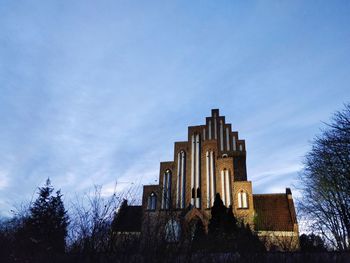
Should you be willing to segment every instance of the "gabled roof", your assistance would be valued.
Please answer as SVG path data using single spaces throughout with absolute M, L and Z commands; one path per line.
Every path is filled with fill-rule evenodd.
M 198 218 L 202 221 L 203 225 L 207 225 L 209 221 L 205 213 L 204 213 L 199 209 L 195 207 L 191 207 L 189 210 L 187 209 L 185 214 L 184 215 L 185 220 L 186 222 L 190 222 L 193 219 L 197 217 Z
M 282 193 L 284 194 L 254 194 L 253 198 L 255 213 L 255 230 L 262 231 L 293 231 L 296 220 L 294 205 L 292 199 L 287 197 L 290 195 Z
M 117 232 L 141 232 L 142 218 L 142 206 L 127 206 L 123 208 L 123 209 L 117 216 L 117 217 L 113 225 L 113 230 Z

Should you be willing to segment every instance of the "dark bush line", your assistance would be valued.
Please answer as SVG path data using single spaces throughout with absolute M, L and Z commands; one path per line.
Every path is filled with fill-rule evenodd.
M 90 256 L 75 254 L 61 254 L 43 255 L 34 257 L 29 260 L 13 259 L 1 259 L 1 263 L 23 262 L 48 263 L 101 263 L 135 263 L 162 262 L 176 263 L 185 262 L 195 262 L 212 263 L 216 262 L 247 263 L 273 263 L 277 262 L 296 263 L 350 263 L 350 252 L 263 252 L 244 256 L 237 253 L 194 253 L 189 255 L 185 254 L 175 255 L 170 255 L 166 258 L 160 257 L 156 255 L 152 257 L 145 257 L 141 254 L 125 255 L 102 254 L 97 254 Z

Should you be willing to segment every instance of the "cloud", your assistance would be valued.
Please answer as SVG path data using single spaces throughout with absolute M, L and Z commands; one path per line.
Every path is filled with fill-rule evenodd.
M 9 2 L 0 6 L 0 57 L 0 117 L 1 121 L 0 142 L 0 201 L 7 204 L 6 212 L 14 202 L 31 200 L 36 197 L 37 188 L 45 183 L 46 178 L 50 177 L 54 186 L 61 189 L 67 201 L 76 194 L 82 194 L 95 185 L 103 185 L 103 195 L 111 194 L 117 181 L 117 192 L 123 192 L 132 186 L 155 183 L 159 175 L 159 162 L 173 159 L 173 142 L 187 140 L 187 126 L 203 123 L 211 108 L 218 107 L 246 141 L 248 151 L 247 160 L 248 176 L 259 191 L 275 191 L 292 183 L 300 166 L 302 157 L 309 147 L 308 141 L 318 132 L 319 120 L 328 120 L 329 114 L 350 98 L 348 91 L 349 77 L 349 40 L 348 15 L 334 4 L 315 11 L 314 6 L 289 3 L 274 5 L 220 3 L 203 2 L 200 6 L 193 3 L 119 3 L 114 1 L 99 3 L 78 1 L 68 5 L 38 1 L 30 4 Z
M 287 188 L 292 188 L 293 193 L 299 191 L 295 188 L 298 183 L 298 174 L 301 170 L 291 170 L 291 172 L 287 172 L 287 168 L 286 171 L 282 172 L 278 171 L 274 171 L 265 173 L 256 179 L 251 179 L 253 184 L 253 188 L 257 191 L 253 191 L 256 193 L 268 193 L 285 192 L 286 187 Z
M 9 181 L 8 172 L 4 171 L 5 170 L 0 170 L 0 189 L 4 189 L 9 185 Z

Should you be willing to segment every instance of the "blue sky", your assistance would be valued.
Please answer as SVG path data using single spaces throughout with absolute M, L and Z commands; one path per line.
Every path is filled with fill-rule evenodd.
M 350 2 L 345 1 L 27 1 L 0 0 L 0 214 L 7 215 L 14 205 L 31 199 L 37 188 L 49 177 L 56 188 L 61 188 L 67 203 L 73 195 L 83 193 L 95 184 L 104 185 L 104 194 L 110 193 L 117 180 L 119 191 L 133 185 L 153 183 L 158 177 L 159 162 L 173 159 L 173 142 L 186 139 L 188 126 L 202 124 L 212 108 L 220 108 L 221 112 L 246 141 L 248 176 L 253 182 L 254 193 L 281 192 L 288 186 L 297 185 L 296 176 L 302 167 L 302 157 L 310 148 L 310 142 L 334 111 L 350 100 Z

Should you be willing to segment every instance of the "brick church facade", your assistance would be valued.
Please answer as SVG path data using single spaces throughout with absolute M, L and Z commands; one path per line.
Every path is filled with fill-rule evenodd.
M 204 125 L 192 126 L 188 127 L 188 137 L 186 141 L 174 142 L 174 160 L 160 163 L 159 185 L 144 185 L 141 210 L 143 218 L 141 229 L 141 236 L 145 236 L 155 229 L 149 226 L 158 224 L 157 230 L 168 232 L 170 227 L 175 235 L 172 239 L 176 240 L 189 229 L 193 220 L 201 220 L 206 230 L 211 216 L 210 209 L 213 205 L 215 194 L 219 193 L 225 206 L 232 210 L 237 219 L 248 224 L 266 244 L 267 248 L 276 247 L 282 250 L 293 250 L 298 248 L 298 225 L 291 191 L 288 187 L 285 193 L 271 194 L 253 194 L 251 181 L 247 180 L 246 157 L 246 145 L 244 140 L 240 139 L 237 131 L 232 131 L 231 124 L 225 122 L 225 116 L 220 116 L 218 109 L 213 109 L 210 117 L 206 118 Z

